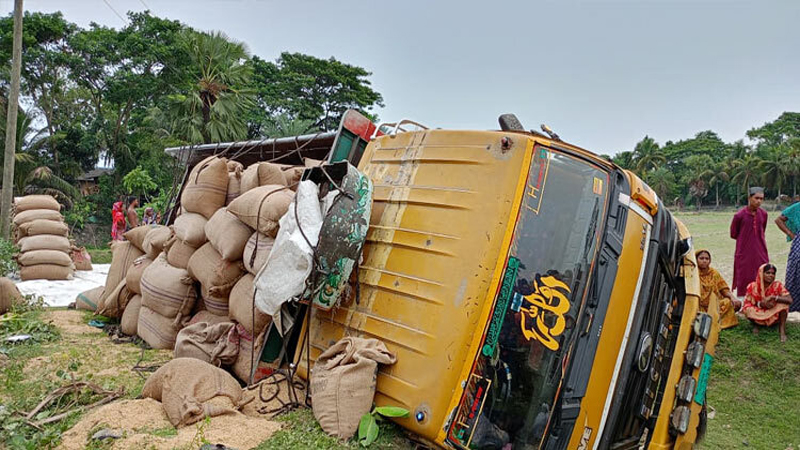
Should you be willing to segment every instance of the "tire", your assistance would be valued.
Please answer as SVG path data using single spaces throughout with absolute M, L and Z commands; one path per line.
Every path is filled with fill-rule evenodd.
M 705 401 L 699 415 L 699 422 L 697 427 L 696 444 L 702 441 L 705 435 L 707 430 L 708 414 L 707 407 L 707 403 L 706 405 Z
M 502 114 L 498 119 L 502 131 L 525 131 L 525 130 L 518 118 L 513 114 Z

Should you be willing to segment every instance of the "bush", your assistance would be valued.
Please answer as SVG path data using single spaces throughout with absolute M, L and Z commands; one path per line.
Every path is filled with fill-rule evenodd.
M 18 271 L 18 267 L 15 259 L 14 258 L 18 251 L 11 241 L 0 239 L 0 276 L 4 276 L 9 273 Z

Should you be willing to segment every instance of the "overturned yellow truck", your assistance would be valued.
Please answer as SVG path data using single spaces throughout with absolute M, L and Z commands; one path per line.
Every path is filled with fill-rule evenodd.
M 357 270 L 359 293 L 328 313 L 313 308 L 294 355 L 301 374 L 307 374 L 307 363 L 344 335 L 380 338 L 397 356 L 397 364 L 381 368 L 377 378 L 376 404 L 406 407 L 411 413 L 397 423 L 430 444 L 455 449 L 574 449 L 691 448 L 705 428 L 705 393 L 719 330 L 714 306 L 709 315 L 698 311 L 699 283 L 690 234 L 640 178 L 581 148 L 561 141 L 553 132 L 525 131 L 513 115 L 504 115 L 499 131 L 431 130 L 401 122 L 381 129 L 387 133 L 373 138 L 362 152 L 353 152 L 347 157 L 372 179 L 374 188 L 372 215 L 362 262 Z

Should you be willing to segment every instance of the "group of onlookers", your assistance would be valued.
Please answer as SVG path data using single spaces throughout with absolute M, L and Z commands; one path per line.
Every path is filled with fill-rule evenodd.
M 706 310 L 713 295 L 719 302 L 721 328 L 729 328 L 738 324 L 735 312 L 740 311 L 753 325 L 753 332 L 758 333 L 760 327 L 778 326 L 782 343 L 787 341 L 785 326 L 789 311 L 800 311 L 800 238 L 796 238 L 800 231 L 800 202 L 796 202 L 782 211 L 775 223 L 792 243 L 787 263 L 785 285 L 776 279 L 777 266 L 770 264 L 765 235 L 768 214 L 761 206 L 764 199 L 764 188 L 754 187 L 748 191 L 748 205 L 739 210 L 734 216 L 730 228 L 730 237 L 736 240 L 733 281 L 736 297 L 720 274 L 710 266 L 712 256 L 708 250 L 700 249 L 696 253 L 701 285 L 700 307 Z
M 114 203 L 112 209 L 112 227 L 111 232 L 112 240 L 123 240 L 123 235 L 126 231 L 141 225 L 156 224 L 160 222 L 160 213 L 158 213 L 151 207 L 146 207 L 142 219 L 140 223 L 138 211 L 135 209 L 139 207 L 139 199 L 135 197 L 129 197 L 127 203 L 128 204 L 126 209 L 122 200 L 120 200 Z

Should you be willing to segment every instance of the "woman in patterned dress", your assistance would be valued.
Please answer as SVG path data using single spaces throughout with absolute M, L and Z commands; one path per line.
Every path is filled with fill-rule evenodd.
M 767 263 L 759 268 L 756 280 L 748 285 L 747 292 L 742 310 L 744 314 L 753 324 L 753 333 L 758 334 L 759 326 L 768 327 L 778 323 L 781 338 L 781 342 L 787 342 L 787 337 L 785 331 L 785 327 L 789 306 L 792 302 L 792 298 L 783 284 L 775 279 L 777 270 L 774 265 Z
M 787 241 L 791 242 L 790 252 L 788 256 L 785 281 L 786 287 L 794 301 L 789 307 L 789 312 L 800 311 L 800 238 L 796 238 L 800 230 L 800 202 L 796 202 L 783 210 L 781 214 L 775 221 L 776 225 L 787 235 Z
M 742 302 L 734 298 L 727 283 L 715 268 L 710 267 L 711 257 L 709 250 L 702 249 L 696 251 L 696 257 L 699 271 L 701 288 L 700 307 L 702 311 L 706 312 L 712 296 L 714 296 L 718 299 L 720 323 L 721 329 L 727 329 L 738 325 L 738 319 L 735 313 L 741 308 Z

